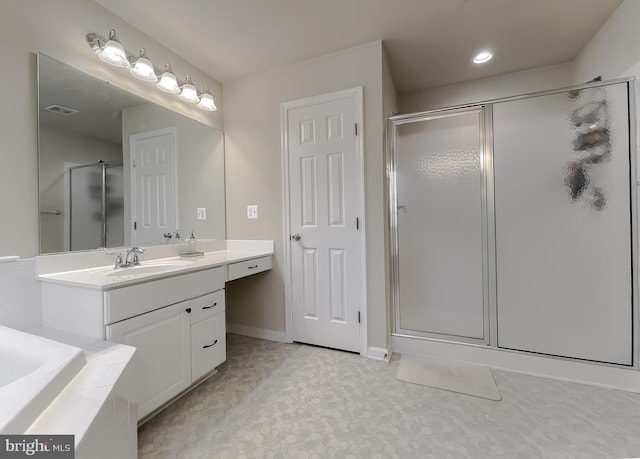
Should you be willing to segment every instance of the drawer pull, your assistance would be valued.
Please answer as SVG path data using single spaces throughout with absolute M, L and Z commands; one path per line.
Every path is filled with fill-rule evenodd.
M 206 306 L 202 307 L 202 310 L 210 309 L 216 306 L 217 304 L 217 302 L 215 303 L 214 304 L 210 306 Z
M 186 308 L 186 312 L 189 313 L 191 313 L 191 308 Z
M 258 265 L 253 265 L 255 266 L 249 266 L 248 269 L 253 269 L 258 268 Z
M 206 345 L 205 345 L 201 348 L 205 349 L 213 346 L 216 344 L 217 344 L 218 340 L 216 338 L 213 343 Z

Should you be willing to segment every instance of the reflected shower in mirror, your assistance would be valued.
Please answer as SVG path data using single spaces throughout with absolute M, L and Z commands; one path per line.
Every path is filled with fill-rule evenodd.
M 150 245 L 172 243 L 176 232 L 188 233 L 191 229 L 199 239 L 225 239 L 224 178 L 224 141 L 222 132 L 198 122 L 88 75 L 43 54 L 38 54 L 39 192 L 40 253 L 49 253 L 131 245 Z M 198 209 L 205 209 L 206 219 L 197 219 Z

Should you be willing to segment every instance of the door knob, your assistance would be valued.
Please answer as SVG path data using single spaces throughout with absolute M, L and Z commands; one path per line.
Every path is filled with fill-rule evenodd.
M 301 239 L 301 235 L 299 234 L 292 234 L 290 237 L 290 239 L 297 241 L 299 241 Z

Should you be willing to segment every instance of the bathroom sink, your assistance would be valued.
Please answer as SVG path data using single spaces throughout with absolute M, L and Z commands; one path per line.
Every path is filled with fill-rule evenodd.
M 171 271 L 191 265 L 193 263 L 186 261 L 180 261 L 176 260 L 176 261 L 152 263 L 145 264 L 131 267 L 114 269 L 104 276 L 110 278 L 119 277 L 117 278 L 128 277 L 151 274 L 158 274 Z

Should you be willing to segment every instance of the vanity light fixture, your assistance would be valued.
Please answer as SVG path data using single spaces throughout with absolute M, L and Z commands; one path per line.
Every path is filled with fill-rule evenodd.
M 139 56 L 135 62 L 130 70 L 131 74 L 135 77 L 141 80 L 154 83 L 158 81 L 158 78 L 154 70 L 153 64 L 152 64 L 147 55 L 145 48 L 141 48 L 140 51 Z
M 475 64 L 479 64 L 487 62 L 492 59 L 493 55 L 490 51 L 483 51 L 479 53 L 472 59 Z
M 178 85 L 176 77 L 171 67 L 171 64 L 166 64 L 164 71 L 161 75 L 159 80 L 157 84 L 158 89 L 164 92 L 175 94 L 180 93 L 180 89 Z
M 109 37 L 99 53 L 98 56 L 102 61 L 114 66 L 124 68 L 130 68 L 131 65 L 128 59 L 125 51 L 122 45 L 116 36 L 115 30 L 111 29 L 109 32 Z
M 207 85 L 205 85 L 202 92 L 198 106 L 200 108 L 207 111 L 216 111 L 217 109 L 212 95 L 209 90 Z
M 197 91 L 191 79 L 190 75 L 186 75 L 185 82 L 181 88 L 180 95 L 179 93 L 179 98 L 185 101 L 193 103 L 198 103 L 199 99 Z
M 117 38 L 115 30 L 111 28 L 108 39 L 94 33 L 87 34 L 86 39 L 90 47 L 101 60 L 113 66 L 129 69 L 131 74 L 140 80 L 157 83 L 157 88 L 163 92 L 175 94 L 184 101 L 196 104 L 201 109 L 207 111 L 213 111 L 217 110 L 213 97 L 208 87 L 204 86 L 202 94 L 198 92 L 189 75 L 186 76 L 184 84 L 180 87 L 170 64 L 166 64 L 163 73 L 155 68 L 148 57 L 145 48 L 141 48 L 137 58 L 131 53 L 125 49 Z

